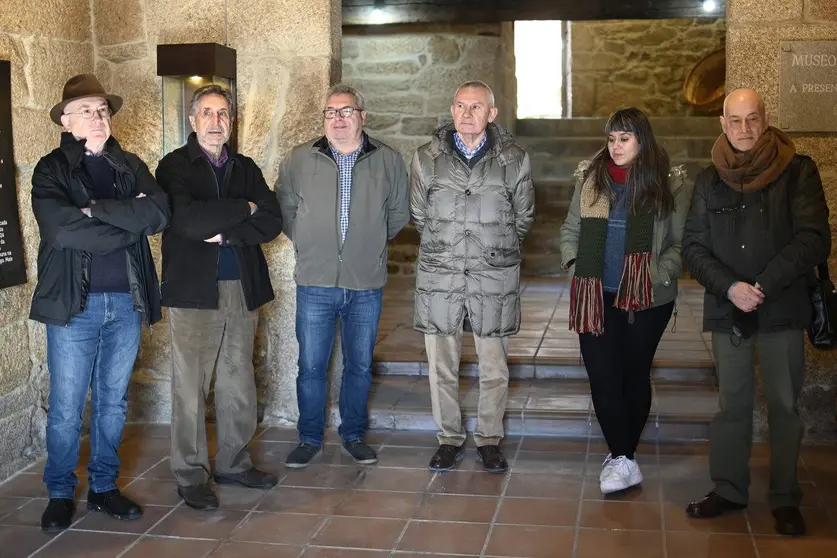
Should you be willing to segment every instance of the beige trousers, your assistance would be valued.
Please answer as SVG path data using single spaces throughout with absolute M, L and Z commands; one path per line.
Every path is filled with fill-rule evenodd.
M 439 443 L 460 446 L 465 442 L 466 434 L 462 424 L 462 416 L 459 401 L 459 368 L 461 352 L 461 329 L 458 334 L 447 336 L 425 335 L 425 344 L 428 357 L 431 400 L 434 419 L 440 430 L 437 436 Z M 479 393 L 477 425 L 473 436 L 477 446 L 498 445 L 504 435 L 503 420 L 506 408 L 509 373 L 507 363 L 508 337 L 475 337 L 475 345 L 479 363 Z
M 257 398 L 254 371 L 252 360 L 258 313 L 247 309 L 240 281 L 219 281 L 219 309 L 191 309 L 169 308 L 168 313 L 170 325 L 173 364 L 172 379 L 171 462 L 172 472 L 181 486 L 207 483 L 210 474 L 205 423 L 206 400 L 214 371 L 216 375 L 215 390 L 216 425 L 218 444 L 216 471 L 220 473 L 236 473 L 248 470 L 252 465 L 247 446 L 254 434 L 257 424 Z

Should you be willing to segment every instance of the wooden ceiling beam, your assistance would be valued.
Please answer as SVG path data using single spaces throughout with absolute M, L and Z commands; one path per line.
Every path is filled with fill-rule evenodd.
M 343 26 L 418 23 L 494 23 L 519 20 L 558 20 L 647 19 L 692 18 L 713 18 L 724 17 L 726 9 L 726 0 L 714 0 L 715 10 L 705 11 L 703 0 L 383 0 L 343 0 Z

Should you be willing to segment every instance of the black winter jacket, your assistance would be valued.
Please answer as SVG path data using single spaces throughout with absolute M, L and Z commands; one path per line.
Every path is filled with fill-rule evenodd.
M 31 306 L 30 319 L 52 325 L 65 325 L 77 314 L 84 310 L 89 290 L 92 255 L 101 255 L 127 248 L 129 282 L 135 310 L 141 312 L 148 327 L 161 319 L 159 284 L 147 237 L 161 231 L 167 226 L 170 216 L 168 199 L 145 165 L 136 155 L 122 150 L 115 138 L 108 138 L 102 155 L 115 170 L 116 199 L 92 200 L 93 183 L 82 165 L 86 143 L 65 132 L 61 136 L 61 146 L 41 158 L 35 168 L 32 180 L 32 206 L 41 236 L 38 257 L 38 280 Z M 90 207 L 92 217 L 88 217 L 79 209 Z
M 796 155 L 776 180 L 760 191 L 745 194 L 730 187 L 722 181 L 713 165 L 698 174 L 684 236 L 684 260 L 692 276 L 706 288 L 704 310 L 704 331 L 730 332 L 736 307 L 727 297 L 727 290 L 738 280 L 760 285 L 765 296 L 764 303 L 757 308 L 758 332 L 766 332 L 805 328 L 811 321 L 810 280 L 813 268 L 828 258 L 831 246 L 831 235 L 828 220 L 829 213 L 816 163 L 808 156 Z
M 159 183 L 170 196 L 172 207 L 171 227 L 164 232 L 162 242 L 162 306 L 178 308 L 218 309 L 218 291 L 217 276 L 220 247 L 217 243 L 205 243 L 206 239 L 222 233 L 225 246 L 234 247 L 244 294 L 248 309 L 254 310 L 272 300 L 274 296 L 266 261 L 260 246 L 275 239 L 282 232 L 282 215 L 276 196 L 266 185 L 262 172 L 252 159 L 235 152 L 227 145 L 228 160 L 223 182 L 219 184 L 214 170 L 198 144 L 196 136 L 193 132 L 184 146 L 173 151 L 161 160 L 156 172 Z M 259 208 L 251 215 L 248 201 L 256 204 Z

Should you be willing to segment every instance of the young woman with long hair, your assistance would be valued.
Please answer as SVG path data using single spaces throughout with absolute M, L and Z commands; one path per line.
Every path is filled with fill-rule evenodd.
M 567 218 L 559 231 L 563 266 L 570 274 L 570 328 L 579 334 L 581 352 L 589 379 L 594 409 L 610 451 L 604 463 L 600 479 L 601 491 L 606 494 L 620 491 L 642 483 L 642 475 L 635 458 L 635 452 L 649 415 L 652 397 L 650 374 L 654 354 L 672 314 L 677 294 L 677 279 L 683 268 L 681 252 L 683 232 L 690 202 L 690 194 L 683 167 L 671 168 L 668 153 L 657 143 L 647 116 L 635 107 L 614 112 L 606 123 L 607 144 L 589 161 L 583 161 L 576 172 L 578 178 Z

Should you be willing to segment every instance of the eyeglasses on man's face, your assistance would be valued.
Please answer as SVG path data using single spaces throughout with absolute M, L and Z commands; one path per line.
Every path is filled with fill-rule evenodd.
M 356 112 L 354 111 L 362 112 L 362 109 L 355 107 L 348 106 L 340 108 L 328 108 L 323 111 L 323 114 L 326 119 L 333 119 L 339 114 L 343 118 L 349 118 Z
M 112 117 L 112 112 L 109 106 L 103 106 L 96 109 L 89 108 L 85 108 L 79 111 L 75 112 L 70 112 L 64 113 L 70 115 L 76 114 L 81 115 L 82 119 L 88 120 L 92 119 L 94 115 L 98 114 L 100 118 L 105 119 Z

